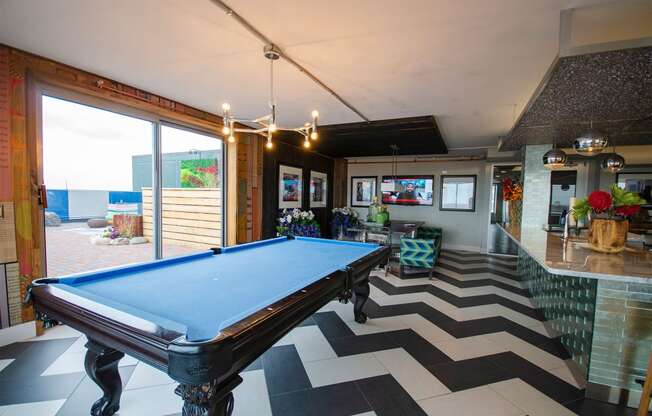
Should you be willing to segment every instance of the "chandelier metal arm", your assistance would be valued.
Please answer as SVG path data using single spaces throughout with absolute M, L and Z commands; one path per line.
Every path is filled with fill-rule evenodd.
M 283 58 L 330 94 L 365 121 L 369 121 L 371 120 L 367 117 L 349 102 L 338 94 L 308 70 L 296 61 L 276 45 L 266 36 L 240 15 L 224 2 L 220 0 L 210 0 L 216 5 L 225 11 L 228 15 L 232 17 L 247 30 L 264 43 L 264 45 L 274 45 L 275 51 Z

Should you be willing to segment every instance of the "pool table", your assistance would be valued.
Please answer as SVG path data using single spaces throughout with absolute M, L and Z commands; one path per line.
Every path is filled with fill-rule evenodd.
M 122 387 L 117 364 L 125 353 L 166 372 L 180 384 L 175 392 L 184 399 L 183 415 L 230 415 L 234 407 L 232 391 L 242 380 L 238 373 L 255 360 L 288 332 L 335 297 L 345 302 L 352 298 L 355 320 L 362 323 L 367 319 L 362 309 L 369 295 L 368 277 L 371 270 L 388 259 L 390 248 L 373 244 L 300 237 L 282 237 L 205 251 L 194 254 L 62 277 L 37 279 L 29 288 L 28 296 L 41 320 L 62 322 L 84 333 L 88 338 L 85 366 L 86 373 L 103 390 L 103 397 L 93 404 L 90 414 L 106 416 L 118 411 Z

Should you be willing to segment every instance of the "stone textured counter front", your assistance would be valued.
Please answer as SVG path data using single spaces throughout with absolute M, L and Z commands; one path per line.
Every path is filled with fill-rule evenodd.
M 652 351 L 652 254 L 642 251 L 627 251 L 617 254 L 597 253 L 584 246 L 581 241 L 563 241 L 559 236 L 536 229 L 523 229 L 504 227 L 504 231 L 519 245 L 519 270 L 521 278 L 532 294 L 537 307 L 541 309 L 551 327 L 560 334 L 560 339 L 587 380 L 587 397 L 614 402 L 623 401 L 634 408 L 639 404 L 641 387 L 634 380 L 644 378 L 649 355 Z

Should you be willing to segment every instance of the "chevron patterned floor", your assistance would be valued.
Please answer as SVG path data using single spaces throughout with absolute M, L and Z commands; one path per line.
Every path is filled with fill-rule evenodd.
M 476 416 L 633 415 L 634 411 L 584 399 L 583 383 L 575 379 L 567 366 L 568 356 L 533 305 L 516 272 L 514 258 L 449 251 L 442 253 L 434 281 L 419 277 L 405 280 L 379 272 L 371 276 L 371 297 L 366 307 L 370 319 L 364 326 L 354 322 L 351 306 L 332 302 L 287 335 L 243 373 L 244 382 L 236 389 L 235 416 L 348 415 L 399 415 Z M 84 337 L 69 327 L 59 326 L 32 340 L 0 348 L 0 416 L 68 416 L 87 415 L 91 404 L 101 392 L 85 375 L 83 369 Z M 120 366 L 125 389 L 119 415 L 163 416 L 180 414 L 181 401 L 173 392 L 175 384 L 167 375 L 126 356 Z

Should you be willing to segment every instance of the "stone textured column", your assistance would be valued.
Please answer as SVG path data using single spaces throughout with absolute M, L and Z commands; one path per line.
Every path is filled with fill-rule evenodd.
M 543 166 L 542 158 L 545 153 L 552 148 L 552 145 L 547 144 L 543 145 L 526 145 L 522 174 L 523 178 L 523 201 L 522 208 L 521 227 L 535 227 L 539 228 L 548 223 L 548 217 L 550 198 L 550 190 L 551 176 L 550 171 Z

